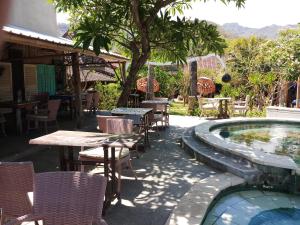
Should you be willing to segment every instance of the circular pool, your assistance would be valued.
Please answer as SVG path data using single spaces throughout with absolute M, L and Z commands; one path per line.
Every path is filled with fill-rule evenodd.
M 244 123 L 224 125 L 219 126 L 212 129 L 211 132 L 218 137 L 224 140 L 224 141 L 242 145 L 251 149 L 257 149 L 268 153 L 281 155 L 285 155 L 291 157 L 299 166 L 300 162 L 300 123 L 295 123 L 265 122 L 253 122 L 251 123 Z
M 225 196 L 217 201 L 208 213 L 204 222 L 203 225 L 216 225 L 220 224 L 243 225 L 281 225 L 285 224 L 294 225 L 300 224 L 300 197 L 293 195 L 275 192 L 254 190 L 248 191 L 240 191 Z
M 195 133 L 196 137 L 213 148 L 226 154 L 246 159 L 255 164 L 292 170 L 300 172 L 300 120 L 257 118 L 244 118 L 242 119 L 234 119 L 210 121 L 201 124 L 195 127 Z

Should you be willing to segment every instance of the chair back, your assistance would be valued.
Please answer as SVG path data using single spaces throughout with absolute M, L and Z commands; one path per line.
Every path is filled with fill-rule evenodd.
M 250 95 L 246 95 L 245 102 L 245 103 L 246 108 L 249 104 L 250 100 Z
M 156 104 L 152 103 L 141 103 L 140 106 L 142 108 L 150 108 L 154 109 L 152 111 L 148 113 L 148 119 L 150 123 L 154 120 L 154 114 L 157 110 L 156 108 Z
M 160 112 L 165 114 L 166 112 L 167 114 L 168 109 L 167 111 L 168 107 L 167 104 L 156 104 L 155 111 L 156 112 Z
M 0 206 L 3 210 L 3 214 L 6 216 L 16 217 L 31 213 L 32 211 L 32 207 L 29 199 L 27 193 L 33 191 L 33 183 L 34 171 L 32 162 L 0 162 Z
M 99 92 L 94 92 L 93 95 L 93 106 L 96 108 L 100 107 L 99 106 L 100 95 Z
M 168 98 L 164 97 L 154 97 L 154 101 L 155 100 L 168 101 Z
M 87 93 L 85 96 L 86 103 L 85 106 L 86 109 L 89 110 L 92 108 L 93 104 L 93 93 Z
M 41 108 L 45 108 L 46 107 L 49 100 L 49 93 L 45 92 L 42 92 L 34 94 L 31 96 L 31 100 L 34 101 L 39 101 L 38 105 L 40 109 Z
M 133 133 L 133 120 L 127 119 L 107 119 L 107 133 L 114 134 L 129 134 Z
M 60 106 L 61 101 L 60 99 L 57 99 L 53 100 L 49 100 L 48 103 L 48 121 L 52 121 L 56 120 L 58 111 Z
M 111 116 L 97 115 L 96 117 L 99 129 L 100 132 L 104 133 L 108 133 L 107 130 L 107 119 L 114 119 L 118 118 L 120 119 L 125 117 L 121 116 Z
M 66 172 L 49 172 L 36 174 L 34 188 L 34 214 L 51 214 L 55 217 L 64 216 L 64 214 L 72 214 L 80 216 L 92 216 L 95 224 L 99 224 L 102 217 L 102 211 L 106 186 L 106 178 L 97 174 L 91 174 L 70 171 Z

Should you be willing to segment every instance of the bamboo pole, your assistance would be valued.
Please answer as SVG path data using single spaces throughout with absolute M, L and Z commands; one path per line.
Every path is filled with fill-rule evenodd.
M 297 88 L 296 103 L 296 108 L 300 108 L 300 75 L 298 78 L 297 84 Z

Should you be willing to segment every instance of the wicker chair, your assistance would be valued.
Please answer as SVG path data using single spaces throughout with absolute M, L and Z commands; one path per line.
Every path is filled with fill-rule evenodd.
M 92 107 L 95 112 L 99 107 L 100 96 L 99 92 L 94 92 L 93 95 L 93 107 Z
M 44 123 L 44 128 L 46 133 L 48 133 L 48 123 L 51 122 L 55 122 L 57 128 L 58 128 L 57 117 L 57 116 L 61 101 L 60 99 L 55 99 L 57 100 L 49 100 L 47 105 L 47 109 L 46 110 L 42 110 L 36 114 L 30 114 L 26 115 L 26 117 L 28 124 L 27 130 L 34 129 L 30 127 L 31 122 L 33 122 L 36 124 L 40 122 Z
M 241 101 L 241 100 L 234 101 L 234 102 L 232 106 L 232 110 L 233 114 L 237 114 L 241 115 L 246 116 L 248 109 L 249 111 L 249 105 L 250 97 L 248 94 L 245 99 L 245 101 Z
M 91 112 L 93 107 L 93 93 L 87 93 L 83 95 L 82 94 L 83 100 L 82 99 L 83 103 L 82 105 L 84 110 L 88 110 L 86 111 Z
M 33 213 L 19 218 L 4 225 L 20 224 L 25 221 L 32 221 L 43 220 L 43 225 L 66 225 L 70 224 L 83 225 L 89 225 L 93 224 L 102 225 L 107 225 L 105 221 L 102 218 L 102 211 L 106 186 L 106 178 L 95 174 L 95 175 L 78 172 L 68 171 L 70 172 L 49 172 L 37 174 L 35 176 L 33 202 Z
M 208 99 L 200 97 L 198 99 L 199 104 L 199 108 L 201 112 L 200 117 L 209 115 L 212 111 L 213 111 L 217 112 L 218 110 L 218 103 L 213 99 Z
M 98 125 L 98 128 L 100 132 L 104 133 L 108 133 L 107 130 L 107 119 L 112 119 L 125 118 L 122 116 L 109 116 L 101 115 L 97 115 L 96 117 Z
M 157 106 L 159 106 L 155 103 L 141 103 L 141 108 L 152 108 L 153 110 L 148 114 L 148 118 L 149 126 L 153 126 L 155 123 L 155 127 L 158 133 L 158 122 L 161 122 L 162 126 L 163 126 L 165 119 L 164 121 L 164 116 L 162 111 L 158 110 Z
M 3 223 L 5 220 L 15 218 L 32 212 L 32 206 L 28 197 L 27 193 L 33 191 L 33 176 L 34 178 L 33 164 L 30 162 L 0 162 L 0 184 L 1 188 L 0 195 L 0 207 L 2 210 L 2 215 L 1 219 Z
M 121 180 L 122 168 L 123 164 L 126 164 L 131 170 L 135 178 L 136 179 L 137 179 L 136 175 L 133 169 L 131 162 L 130 154 L 130 150 L 126 148 L 116 148 L 115 152 L 116 154 L 116 159 L 115 164 L 118 175 L 118 191 L 120 194 L 121 188 Z M 132 133 L 133 129 L 133 121 L 128 119 L 108 119 L 106 120 L 107 124 L 107 133 L 116 134 L 128 134 Z M 99 148 L 95 148 L 89 149 L 79 152 L 79 161 L 81 161 L 83 166 L 85 161 L 90 162 L 95 162 L 95 164 L 104 163 L 104 152 L 102 147 L 97 147 Z M 111 159 L 110 151 L 109 154 L 109 164 Z M 84 170 L 84 168 L 82 165 L 81 169 Z

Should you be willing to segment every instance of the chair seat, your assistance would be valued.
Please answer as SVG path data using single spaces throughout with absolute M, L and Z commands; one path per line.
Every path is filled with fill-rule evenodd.
M 26 114 L 26 119 L 29 120 L 35 120 L 46 121 L 48 120 L 48 116 L 47 115 L 39 114 L 28 114 L 27 116 Z
M 245 106 L 242 106 L 236 105 L 235 104 L 234 109 L 239 110 L 244 110 L 248 107 Z
M 206 104 L 202 105 L 202 108 L 205 109 L 213 109 L 211 110 L 217 109 L 218 106 L 217 105 L 209 104 Z
M 99 148 L 94 148 L 86 150 L 79 152 L 79 160 L 87 159 L 91 159 L 102 160 L 104 159 L 104 151 L 102 147 L 97 147 Z M 121 153 L 120 159 L 124 158 L 129 156 L 129 149 L 125 148 L 124 147 Z M 115 151 L 115 157 L 117 161 L 119 159 L 119 155 L 121 150 L 120 148 L 116 148 Z M 111 151 L 108 151 L 108 157 L 110 161 L 111 159 Z

